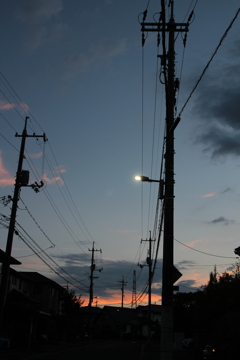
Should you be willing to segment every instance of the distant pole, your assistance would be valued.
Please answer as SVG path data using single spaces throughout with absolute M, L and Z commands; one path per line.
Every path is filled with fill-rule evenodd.
M 149 253 L 147 259 L 147 264 L 149 269 L 148 282 L 148 340 L 150 343 L 151 339 L 151 297 L 152 291 L 151 293 L 152 275 L 152 242 L 156 240 L 151 239 L 151 231 L 149 239 L 143 240 L 140 241 L 148 241 L 149 243 Z
M 91 264 L 90 269 L 91 270 L 90 275 L 90 286 L 89 297 L 89 301 L 88 306 L 91 308 L 93 300 L 93 284 L 94 286 L 93 280 L 99 278 L 93 276 L 94 272 L 96 269 L 96 267 L 94 259 L 94 252 L 98 251 L 102 252 L 102 249 L 98 250 L 94 248 L 94 241 L 93 244 L 92 249 L 87 249 L 92 252 L 91 260 Z M 101 271 L 100 269 L 97 271 Z
M 123 313 L 124 297 L 124 287 L 126 286 L 127 282 L 124 281 L 124 276 L 122 276 L 122 280 L 118 282 L 121 286 L 121 310 L 120 314 L 121 318 L 121 332 L 120 337 L 121 335 L 121 340 L 123 340 Z
M 98 278 L 99 277 L 94 277 L 94 271 L 96 271 L 96 267 L 94 257 L 94 253 L 97 251 L 102 252 L 102 249 L 98 250 L 94 248 L 94 241 L 93 244 L 92 249 L 87 249 L 92 252 L 91 261 L 90 271 L 91 269 L 90 276 L 90 285 L 89 294 L 88 313 L 88 330 L 90 334 L 91 328 L 91 315 L 92 311 L 93 295 L 93 284 L 94 286 L 93 280 Z M 102 269 L 97 270 L 100 272 Z
M 127 282 L 124 281 L 124 276 L 122 276 L 122 280 L 120 281 L 119 282 L 120 286 L 121 284 L 121 306 L 123 309 L 124 301 L 124 287 L 126 286 Z
M 132 297 L 132 307 L 131 305 L 132 309 L 135 305 L 135 309 L 137 307 L 136 292 L 136 270 L 134 270 L 133 273 L 133 282 Z
M 45 142 L 45 135 L 35 135 L 37 134 L 29 135 L 27 133 L 27 123 L 28 117 L 26 117 L 25 122 L 24 129 L 21 135 L 16 134 L 15 137 L 22 137 L 21 146 L 19 156 L 18 166 L 17 171 L 15 183 L 14 193 L 12 201 L 12 205 L 11 212 L 9 227 L 7 241 L 5 254 L 2 267 L 2 275 L 0 297 L 0 326 L 2 326 L 4 309 L 5 308 L 6 300 L 8 289 L 9 273 L 10 269 L 10 263 L 12 248 L 14 232 L 15 232 L 15 223 L 17 210 L 17 206 L 20 194 L 21 188 L 23 186 L 27 186 L 25 177 L 23 179 L 23 173 L 22 168 L 24 156 L 25 144 L 27 137 L 44 137 Z

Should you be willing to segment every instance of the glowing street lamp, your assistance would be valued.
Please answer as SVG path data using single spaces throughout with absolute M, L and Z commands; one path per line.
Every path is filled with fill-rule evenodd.
M 145 176 L 141 176 L 137 175 L 136 177 L 135 175 L 135 180 L 145 182 L 156 182 L 160 183 L 162 181 L 160 180 L 156 180 L 150 179 L 150 178 Z

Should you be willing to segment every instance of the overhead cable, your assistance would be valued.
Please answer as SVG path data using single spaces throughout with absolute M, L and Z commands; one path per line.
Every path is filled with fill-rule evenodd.
M 233 24 L 237 18 L 239 14 L 240 10 L 240 7 L 232 20 L 230 24 L 224 33 L 220 40 L 218 45 L 215 50 L 207 64 L 203 70 L 199 78 L 190 94 L 187 99 L 175 121 L 175 122 L 173 125 L 173 131 L 176 127 L 176 126 L 179 122 L 182 114 L 185 108 L 192 96 L 202 79 L 211 63 L 213 59 L 217 53 L 219 49 L 227 35 Z
M 235 257 L 223 256 L 212 254 L 205 252 L 195 249 L 194 248 L 187 245 L 181 242 L 175 238 L 174 239 L 175 241 L 188 248 L 189 248 L 194 251 L 210 256 L 221 258 L 228 258 L 237 259 L 240 257 Z

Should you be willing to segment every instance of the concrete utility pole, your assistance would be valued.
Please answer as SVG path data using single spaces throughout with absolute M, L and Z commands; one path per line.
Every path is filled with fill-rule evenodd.
M 152 275 L 152 242 L 156 240 L 151 239 L 151 231 L 149 239 L 143 240 L 140 242 L 147 241 L 149 242 L 149 253 L 147 259 L 147 264 L 149 269 L 148 284 L 148 340 L 150 343 L 151 339 L 151 293 Z
M 15 184 L 14 195 L 12 201 L 12 205 L 10 221 L 7 240 L 5 255 L 2 268 L 1 292 L 0 293 L 0 326 L 2 326 L 3 316 L 8 288 L 9 275 L 11 254 L 12 250 L 13 238 L 15 230 L 15 224 L 17 209 L 18 200 L 20 195 L 21 187 L 25 186 L 29 186 L 33 188 L 37 193 L 39 188 L 43 186 L 43 182 L 41 180 L 41 186 L 36 183 L 32 185 L 28 185 L 29 177 L 29 172 L 22 170 L 24 155 L 25 143 L 27 137 L 43 137 L 46 142 L 46 138 L 45 134 L 41 135 L 35 135 L 37 134 L 29 135 L 27 133 L 27 123 L 28 117 L 26 117 L 24 129 L 22 135 L 15 134 L 16 137 L 22 137 L 21 145 Z
M 162 278 L 162 310 L 161 333 L 161 360 L 173 360 L 173 294 L 174 272 L 173 258 L 174 228 L 174 111 L 176 99 L 177 82 L 175 78 L 175 40 L 174 36 L 176 32 L 187 32 L 189 23 L 175 23 L 174 16 L 174 1 L 169 1 L 171 13 L 169 22 L 166 24 L 165 11 L 165 0 L 161 0 L 161 10 L 159 22 L 155 22 L 149 23 L 145 22 L 146 16 L 144 12 L 144 18 L 141 24 L 142 28 L 142 46 L 145 42 L 144 33 L 153 31 L 158 33 L 158 39 L 161 32 L 162 36 L 163 54 L 160 57 L 163 71 L 166 95 L 166 132 L 165 171 L 164 215 L 163 259 Z M 168 51 L 166 51 L 165 44 L 165 37 L 167 32 L 168 34 Z

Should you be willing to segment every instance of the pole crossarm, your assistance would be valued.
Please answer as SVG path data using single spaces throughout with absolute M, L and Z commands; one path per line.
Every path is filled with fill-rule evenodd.
M 42 135 L 36 135 L 34 132 L 32 135 L 26 134 L 25 137 L 29 137 L 40 138 L 44 138 L 45 143 L 47 140 L 45 133 Z M 17 132 L 15 135 L 15 137 L 23 137 L 23 136 L 21 133 L 20 136 Z
M 174 32 L 187 32 L 189 31 L 188 26 L 189 28 L 189 24 L 187 23 L 168 23 L 162 24 L 164 23 L 148 22 L 142 22 L 141 25 L 141 31 L 144 32 L 168 32 L 172 30 L 172 27 L 174 27 Z

